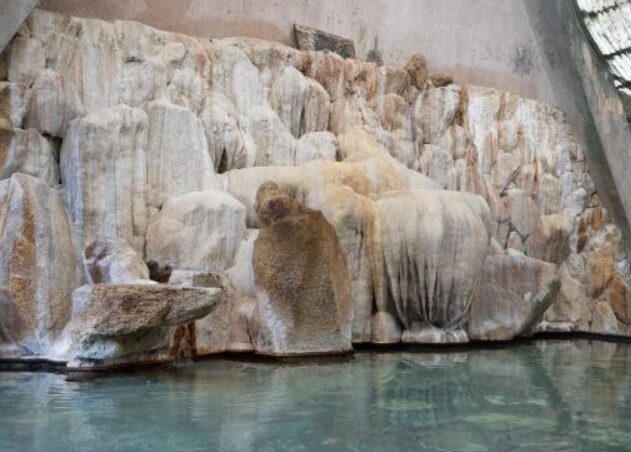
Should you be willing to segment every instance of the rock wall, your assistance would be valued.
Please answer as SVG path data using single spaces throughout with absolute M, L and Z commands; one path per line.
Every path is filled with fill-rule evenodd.
M 0 112 L 2 177 L 21 178 L 15 173 L 28 173 L 62 199 L 72 236 L 72 251 L 87 261 L 74 267 L 85 283 L 96 283 L 89 277 L 98 244 L 127 242 L 128 249 L 102 254 L 107 266 L 127 268 L 134 252 L 153 267 L 170 265 L 177 285 L 203 286 L 218 280 L 225 296 L 216 295 L 192 315 L 176 316 L 183 325 L 195 319 L 194 350 L 197 354 L 253 350 L 277 354 L 318 352 L 309 348 L 311 337 L 298 327 L 298 342 L 276 341 L 273 335 L 304 314 L 319 333 L 336 318 L 338 339 L 322 349 L 348 350 L 348 330 L 353 342 L 397 342 L 436 343 L 507 339 L 537 331 L 577 331 L 629 335 L 630 271 L 619 228 L 612 223 L 592 181 L 585 158 L 561 112 L 545 104 L 489 88 L 451 84 L 449 77 L 430 77 L 423 57 L 416 56 L 403 68 L 364 63 L 329 53 L 300 51 L 280 44 L 244 38 L 211 40 L 164 32 L 134 22 L 71 18 L 36 9 L 0 58 Z M 270 226 L 257 215 L 256 193 L 269 180 L 301 212 L 320 211 L 323 222 L 335 231 L 338 246 L 316 235 L 299 234 L 274 248 Z M 119 271 L 96 291 L 84 286 L 68 304 L 66 343 L 49 346 L 62 361 L 81 362 L 79 338 L 70 332 L 74 323 L 88 324 L 86 302 L 99 310 L 108 288 L 140 303 L 158 296 L 137 288 L 138 279 L 150 285 L 144 269 Z M 120 338 L 113 355 L 107 343 L 91 348 L 89 362 L 98 362 L 95 350 L 106 350 L 113 363 L 146 360 L 159 341 L 162 360 L 168 337 L 145 337 L 148 350 L 126 349 L 131 337 Z M 296 262 L 306 296 L 295 297 L 293 282 L 274 282 L 288 261 Z M 287 244 L 313 251 L 313 239 L 324 245 L 319 260 L 303 259 L 287 250 Z M 269 322 L 264 303 L 273 299 L 274 311 L 298 303 L 298 309 Z M 350 316 L 343 313 L 344 295 L 323 303 L 323 292 L 342 293 L 349 286 Z M 173 321 L 159 328 L 153 319 L 150 326 L 139 321 L 136 330 L 170 334 Z M 10 199 L 0 202 L 6 225 L 14 222 Z M 328 289 L 319 273 L 333 271 L 340 280 Z M 270 206 L 271 216 L 285 215 L 282 202 Z M 265 242 L 269 261 L 255 257 Z M 343 251 L 343 263 L 335 261 L 337 246 Z M 7 285 L 5 273 L 0 272 L 0 285 Z M 117 289 L 115 284 L 132 284 L 128 289 Z M 166 287 L 157 292 L 169 297 Z

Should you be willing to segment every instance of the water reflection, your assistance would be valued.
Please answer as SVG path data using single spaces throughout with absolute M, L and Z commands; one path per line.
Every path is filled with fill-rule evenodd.
M 123 451 L 158 450 L 298 451 L 303 450 L 481 450 L 510 451 L 545 450 L 623 450 L 631 446 L 631 394 L 629 345 L 586 341 L 549 341 L 513 345 L 505 348 L 451 353 L 359 353 L 351 360 L 299 364 L 255 363 L 213 360 L 185 368 L 159 370 L 73 382 L 58 374 L 0 373 L 0 450 L 30 450 L 53 451 L 84 450 Z

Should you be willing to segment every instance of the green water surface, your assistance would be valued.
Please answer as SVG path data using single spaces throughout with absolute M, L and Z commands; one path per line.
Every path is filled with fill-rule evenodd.
M 545 341 L 514 344 L 499 348 L 450 351 L 360 352 L 345 360 L 278 363 L 211 359 L 186 367 L 158 368 L 86 379 L 41 372 L 0 372 L 0 451 L 294 451 L 317 450 L 380 451 L 588 451 L 631 450 L 631 345 L 596 341 Z

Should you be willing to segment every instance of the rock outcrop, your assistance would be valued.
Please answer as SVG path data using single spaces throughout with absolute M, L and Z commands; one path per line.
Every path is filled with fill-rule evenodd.
M 282 193 L 274 182 L 265 182 L 258 188 L 255 208 L 261 229 L 254 244 L 253 263 L 256 292 L 256 319 L 257 325 L 256 348 L 258 352 L 278 356 L 349 352 L 351 348 L 351 315 L 350 282 L 345 258 L 334 229 L 320 212 L 304 208 L 294 199 Z
M 483 267 L 480 288 L 473 301 L 467 328 L 470 340 L 485 341 L 509 340 L 519 336 L 530 336 L 543 317 L 544 313 L 554 301 L 560 286 L 556 265 L 519 255 L 492 255 L 487 257 Z
M 538 331 L 578 331 L 631 336 L 631 267 L 620 233 L 602 204 L 583 154 L 561 112 L 540 102 L 488 88 L 455 84 L 451 76 L 430 74 L 423 56 L 414 54 L 404 68 L 382 66 L 316 50 L 301 50 L 250 38 L 205 39 L 164 32 L 133 22 L 70 18 L 37 9 L 0 57 L 0 174 L 2 249 L 0 358 L 71 359 L 83 366 L 161 360 L 184 342 L 194 355 L 229 351 L 251 351 L 276 355 L 348 351 L 353 343 L 437 343 L 508 339 Z M 81 309 L 87 299 L 106 300 L 108 291 L 140 300 L 165 298 L 169 280 L 174 285 L 200 295 L 209 285 L 220 286 L 224 301 L 173 322 L 166 317 L 148 323 L 142 312 L 133 334 L 92 335 L 89 316 L 103 316 L 101 300 L 94 312 Z M 88 325 L 85 337 L 69 334 L 72 325 Z
M 194 192 L 170 198 L 150 223 L 146 235 L 146 259 L 168 264 L 176 269 L 206 271 L 223 271 L 232 266 L 235 255 L 246 231 L 245 222 L 245 209 L 237 200 L 225 192 L 209 190 L 210 191 Z
M 75 306 L 75 315 L 68 327 L 71 343 L 68 350 L 69 367 L 108 367 L 146 362 L 167 361 L 173 358 L 170 347 L 173 336 L 173 327 L 191 322 L 208 314 L 222 298 L 221 289 L 179 288 L 161 285 L 141 284 L 97 284 L 82 292 L 80 299 L 80 306 Z
M 491 213 L 483 199 L 472 194 L 444 191 L 421 190 L 417 191 L 391 192 L 377 202 L 382 251 L 384 258 L 384 271 L 387 281 L 387 293 L 375 293 L 378 312 L 390 313 L 394 311 L 403 331 L 401 341 L 415 343 L 443 343 L 468 342 L 467 335 L 463 328 L 467 320 L 472 298 L 480 281 L 481 269 L 489 247 L 492 224 Z M 387 342 L 390 335 L 376 338 L 380 342 Z
M 71 228 L 58 193 L 41 180 L 27 175 L 16 173 L 9 179 L 0 182 L 0 357 L 33 359 L 45 358 L 71 317 L 71 293 L 80 284 L 79 271 L 79 260 L 75 253 L 71 235 Z

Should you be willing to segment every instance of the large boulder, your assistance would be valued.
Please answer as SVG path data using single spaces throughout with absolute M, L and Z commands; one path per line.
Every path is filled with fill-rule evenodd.
M 491 215 L 488 207 L 482 198 L 472 194 L 434 190 L 411 190 L 394 192 L 377 201 L 380 225 L 381 243 L 384 260 L 384 273 L 387 278 L 387 288 L 375 294 L 378 311 L 395 315 L 404 330 L 401 339 L 405 342 L 424 343 L 467 342 L 467 335 L 463 328 L 467 320 L 471 301 L 481 276 L 481 268 L 489 246 L 491 234 Z M 376 337 L 376 341 L 383 342 L 388 338 Z
M 245 209 L 241 203 L 225 192 L 209 190 L 200 192 L 194 192 L 172 198 L 167 201 L 160 212 L 154 217 L 147 230 L 146 257 L 150 260 L 169 265 L 176 269 L 207 271 L 222 271 L 232 266 L 235 255 L 246 231 Z
M 14 174 L 10 179 L 0 182 L 0 358 L 36 358 L 46 356 L 70 318 L 71 311 L 70 294 L 79 284 L 79 266 L 72 242 L 70 226 L 62 203 L 57 192 L 40 179 L 22 174 Z
M 555 299 L 560 287 L 560 283 L 556 265 L 521 255 L 493 255 L 487 257 L 483 267 L 482 278 L 479 291 L 472 304 L 467 329 L 470 340 L 509 340 L 519 336 L 526 336 L 532 333 L 534 328 L 543 317 L 544 313 Z
M 67 351 L 68 367 L 108 367 L 120 365 L 167 361 L 173 358 L 170 347 L 174 331 L 172 327 L 187 324 L 210 313 L 223 296 L 222 290 L 217 288 L 191 288 L 168 286 L 157 284 L 97 284 L 81 290 L 81 294 L 75 298 L 75 315 L 68 329 L 71 342 Z
M 351 351 L 351 309 L 349 276 L 345 258 L 334 229 L 320 212 L 304 208 L 294 199 L 282 193 L 274 182 L 266 182 L 257 190 L 256 209 L 261 229 L 255 243 L 253 259 L 256 289 L 258 333 L 256 339 L 256 348 L 259 353 L 282 356 L 287 355 L 335 353 Z

